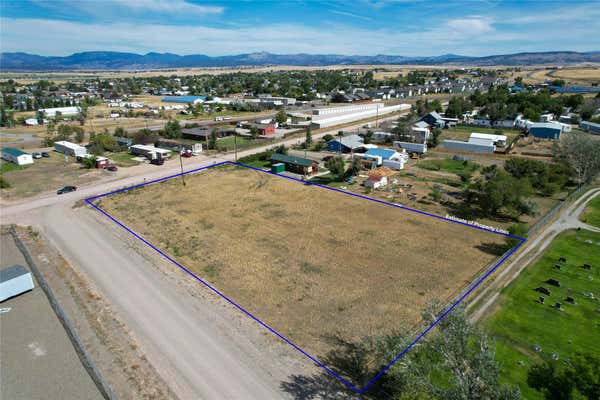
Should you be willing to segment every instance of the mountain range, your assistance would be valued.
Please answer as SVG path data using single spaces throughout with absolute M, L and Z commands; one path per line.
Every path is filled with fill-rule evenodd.
M 381 65 L 385 64 L 408 65 L 434 65 L 481 66 L 504 65 L 510 66 L 544 64 L 556 65 L 573 63 L 592 62 L 600 63 L 600 51 L 588 52 L 557 51 L 549 52 L 535 52 L 473 57 L 450 54 L 428 57 L 412 57 L 392 55 L 382 55 L 368 56 L 352 55 L 275 54 L 264 52 L 225 56 L 189 55 L 180 56 L 176 54 L 151 52 L 143 55 L 132 53 L 105 51 L 77 52 L 68 56 L 43 56 L 19 52 L 0 52 L 0 71 L 56 71 L 79 70 L 140 70 L 174 68 L 212 67 L 262 66 L 279 65 L 302 66 L 352 65 Z

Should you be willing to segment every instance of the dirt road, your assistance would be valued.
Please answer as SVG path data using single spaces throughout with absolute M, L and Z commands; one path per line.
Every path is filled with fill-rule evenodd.
M 524 248 L 497 276 L 495 280 L 495 284 L 490 285 L 473 298 L 470 304 L 473 305 L 478 303 L 491 293 L 494 292 L 471 316 L 471 321 L 476 321 L 486 314 L 488 310 L 496 300 L 501 289 L 517 278 L 521 271 L 525 268 L 543 252 L 557 235 L 566 230 L 581 228 L 600 233 L 600 229 L 584 223 L 579 220 L 579 216 L 583 211 L 589 201 L 600 194 L 600 187 L 587 192 L 570 205 L 565 208 L 560 214 L 558 218 L 532 239 L 527 241 Z M 497 286 L 501 283 L 501 287 Z

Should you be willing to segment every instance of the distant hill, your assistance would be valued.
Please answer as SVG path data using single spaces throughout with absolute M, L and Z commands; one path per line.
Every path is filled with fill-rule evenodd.
M 555 64 L 590 62 L 600 62 L 600 52 L 571 52 L 567 51 L 524 53 L 478 57 L 471 57 L 451 54 L 429 57 L 411 57 L 391 55 L 362 56 L 356 55 L 334 55 L 290 54 L 286 55 L 263 52 L 237 55 L 213 57 L 199 54 L 182 56 L 169 53 L 148 53 L 144 55 L 130 53 L 101 51 L 75 53 L 64 57 L 34 55 L 22 52 L 0 53 L 0 71 L 54 71 L 77 70 L 128 70 L 197 67 L 267 66 L 272 65 L 313 66 L 370 64 L 369 65 L 395 64 L 400 65 L 468 65 L 473 66 Z

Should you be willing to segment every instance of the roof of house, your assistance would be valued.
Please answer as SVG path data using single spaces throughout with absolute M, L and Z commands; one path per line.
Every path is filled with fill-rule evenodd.
M 443 118 L 438 112 L 434 111 L 430 112 L 429 115 L 430 115 L 436 119 L 437 120 L 443 120 Z
M 318 161 L 303 158 L 290 156 L 285 154 L 275 153 L 271 156 L 271 160 L 281 162 L 288 164 L 293 164 L 302 166 L 306 167 L 310 166 Z
M 419 121 L 415 123 L 414 122 L 413 127 L 420 128 L 429 128 L 429 124 L 428 124 L 424 121 Z
M 382 180 L 386 176 L 379 176 L 373 175 L 368 178 L 367 181 L 374 182 L 378 182 Z
M 29 154 L 18 149 L 12 148 L 4 148 L 3 147 L 2 152 L 16 157 Z
M 530 128 L 530 129 L 539 128 L 547 128 L 551 129 L 562 130 L 562 126 L 558 124 L 549 122 L 544 122 L 546 123 L 533 123 Z
M 376 149 L 370 149 L 364 154 L 370 155 L 383 157 L 381 158 L 385 159 L 389 159 L 395 155 L 397 151 L 386 149 L 374 148 Z
M 352 149 L 360 148 L 364 146 L 364 139 L 358 135 L 354 134 L 355 135 L 351 135 L 337 139 L 336 139 L 332 142 L 338 142 L 342 144 L 342 145 Z
M 20 265 L 14 265 L 0 270 L 0 283 L 6 282 L 23 275 L 29 274 L 29 271 L 24 267 Z

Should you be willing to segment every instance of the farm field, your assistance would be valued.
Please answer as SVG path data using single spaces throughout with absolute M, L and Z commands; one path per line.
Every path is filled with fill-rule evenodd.
M 597 196 L 589 202 L 586 208 L 580 217 L 581 221 L 593 226 L 600 228 L 600 196 Z
M 578 352 L 585 352 L 600 357 L 600 349 L 597 345 L 599 335 L 598 316 L 597 310 L 600 306 L 598 281 L 600 277 L 600 234 L 582 230 L 564 232 L 555 239 L 551 245 L 537 261 L 522 272 L 518 279 L 502 291 L 497 308 L 487 319 L 484 324 L 497 341 L 497 358 L 502 364 L 502 378 L 505 382 L 519 385 L 525 399 L 543 399 L 541 395 L 527 386 L 526 382 L 527 372 L 530 366 L 543 360 L 552 361 L 551 353 L 555 353 L 559 358 L 558 362 L 563 362 Z M 550 290 L 551 296 L 546 296 L 534 290 L 541 286 Z M 549 279 L 554 279 L 560 282 L 560 287 L 555 287 L 545 282 Z M 592 264 L 592 270 L 588 271 L 580 267 L 585 263 Z M 574 298 L 576 304 L 570 304 L 564 300 L 568 297 Z M 553 307 L 557 302 L 561 303 L 562 310 Z M 545 297 L 545 301 L 542 305 L 538 300 L 540 296 Z M 561 270 L 553 269 L 555 264 L 561 265 Z M 566 258 L 567 262 L 559 262 L 560 257 Z M 534 346 L 539 346 L 540 351 L 534 350 Z M 594 299 L 589 297 L 590 292 L 594 295 Z
M 314 356 L 321 357 L 331 349 L 331 340 L 336 335 L 354 341 L 378 332 L 388 333 L 400 329 L 411 329 L 420 322 L 420 312 L 431 299 L 449 300 L 458 294 L 480 271 L 489 268 L 498 255 L 489 249 L 506 243 L 502 236 L 411 212 L 245 168 L 227 166 L 209 169 L 186 177 L 186 186 L 182 187 L 179 178 L 105 197 L 97 201 L 98 205 L 279 332 Z

